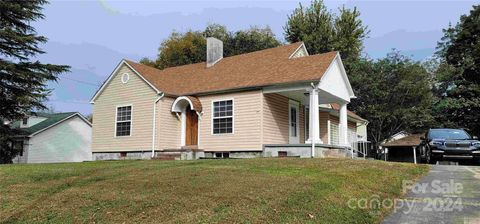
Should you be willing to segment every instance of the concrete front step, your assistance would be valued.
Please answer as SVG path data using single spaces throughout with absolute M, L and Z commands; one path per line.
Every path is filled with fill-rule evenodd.
M 161 151 L 157 151 L 154 158 L 152 159 L 167 160 L 184 160 L 199 159 L 200 157 L 204 157 L 204 155 L 203 151 L 199 150 L 179 149 L 168 149 Z
M 181 159 L 181 155 L 180 153 L 176 153 L 174 154 L 163 154 L 155 156 L 153 159 L 158 160 L 179 160 Z

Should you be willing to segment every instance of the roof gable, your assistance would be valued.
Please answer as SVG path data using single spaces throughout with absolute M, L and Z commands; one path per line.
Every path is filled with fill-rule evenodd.
M 347 102 L 350 102 L 350 99 L 355 97 L 351 86 L 345 71 L 341 59 L 338 53 L 335 58 L 331 63 L 327 70 L 321 79 L 319 84 L 319 88 Z
M 124 59 L 122 59 L 122 60 L 115 68 L 104 83 L 101 86 L 94 95 L 90 101 L 93 104 L 96 99 L 98 98 L 108 85 L 116 76 L 120 74 L 120 70 L 122 66 L 126 66 L 131 70 L 132 70 L 134 75 L 138 76 L 141 79 L 150 87 L 159 94 L 160 92 L 157 88 L 142 75 L 137 71 Z
M 91 126 L 90 122 L 87 121 L 83 116 L 76 112 L 64 112 L 66 113 L 61 113 L 47 114 L 43 113 L 42 117 L 47 117 L 47 119 L 27 128 L 21 128 L 20 130 L 26 135 L 32 136 L 58 124 L 72 117 L 77 116 L 78 116 L 88 124 Z
M 297 58 L 302 57 L 309 56 L 309 54 L 306 48 L 304 43 L 302 43 L 291 55 L 289 58 L 291 59 L 292 58 Z
M 161 70 L 141 64 L 130 61 L 126 61 L 131 67 L 161 91 L 171 95 L 195 95 L 212 92 L 229 91 L 238 89 L 262 87 L 280 84 L 317 81 L 321 78 L 338 53 L 333 52 L 296 58 L 290 58 L 293 53 L 301 47 L 304 43 L 301 42 L 292 44 L 264 50 L 224 58 L 211 67 L 207 68 L 204 62 L 200 63 L 169 68 Z

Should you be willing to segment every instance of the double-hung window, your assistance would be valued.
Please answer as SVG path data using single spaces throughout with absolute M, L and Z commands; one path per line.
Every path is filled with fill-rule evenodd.
M 219 101 L 213 102 L 213 131 L 212 129 L 213 134 L 222 134 L 233 133 L 233 100 L 225 100 L 223 101 Z
M 116 136 L 130 136 L 131 134 L 131 129 L 132 123 L 131 125 L 132 119 L 132 106 L 119 106 L 121 107 L 117 107 L 116 116 Z

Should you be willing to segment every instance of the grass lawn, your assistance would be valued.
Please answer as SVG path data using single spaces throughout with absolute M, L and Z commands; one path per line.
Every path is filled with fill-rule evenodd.
M 173 161 L 117 161 L 59 164 L 33 165 L 0 165 L 0 223 L 69 223 L 73 222 L 100 223 L 137 223 L 141 222 L 156 223 L 303 223 L 371 223 L 379 222 L 389 209 L 376 208 L 366 209 L 350 209 L 347 202 L 352 198 L 370 198 L 377 194 L 381 199 L 401 197 L 402 180 L 410 180 L 418 178 L 428 171 L 428 166 L 399 163 L 343 159 L 264 159 Z

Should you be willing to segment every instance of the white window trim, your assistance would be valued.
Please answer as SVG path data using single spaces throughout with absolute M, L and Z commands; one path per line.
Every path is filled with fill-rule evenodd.
M 123 73 L 120 78 L 121 78 L 121 82 L 124 84 L 125 84 L 129 81 L 130 77 L 131 76 L 127 73 Z M 125 80 L 124 82 L 124 76 L 128 77 L 127 78 L 126 82 Z
M 132 136 L 133 130 L 133 104 L 126 104 L 122 105 L 116 105 L 115 114 L 114 133 L 114 137 L 117 138 L 129 137 Z M 118 122 L 117 118 L 118 108 L 122 107 L 126 107 L 129 106 L 131 107 L 131 111 L 130 128 L 130 135 L 121 136 L 117 136 L 117 122 Z
M 293 144 L 297 144 L 300 143 L 300 127 L 299 129 L 300 123 L 299 124 L 300 103 L 297 101 L 295 101 L 290 99 L 289 101 L 288 114 L 289 118 L 288 119 L 288 125 L 289 139 L 289 144 Z M 291 109 L 293 106 L 296 110 L 296 136 L 292 136 L 291 129 Z M 293 138 L 295 138 L 295 142 L 293 143 L 290 141 Z
M 235 105 L 234 98 L 227 98 L 225 99 L 220 99 L 212 100 L 211 105 L 211 135 L 219 136 L 224 135 L 231 135 L 235 133 Z M 217 102 L 225 101 L 229 101 L 230 99 L 232 102 L 232 116 L 231 114 L 232 122 L 232 133 L 214 133 L 214 119 L 225 118 L 230 118 L 230 116 L 218 117 L 214 117 L 214 103 Z

